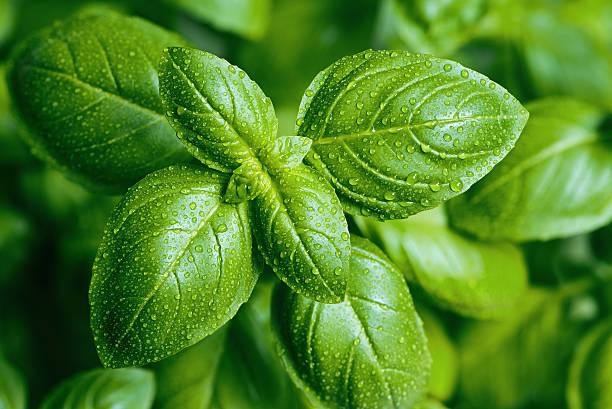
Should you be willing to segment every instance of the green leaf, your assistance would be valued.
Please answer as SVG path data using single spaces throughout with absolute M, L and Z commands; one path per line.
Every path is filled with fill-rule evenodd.
M 422 319 L 425 333 L 427 338 L 427 345 L 432 358 L 431 372 L 428 387 L 428 395 L 442 401 L 448 400 L 452 395 L 456 387 L 458 375 L 458 357 L 455 345 L 449 337 L 443 324 L 432 311 L 424 307 L 419 306 L 418 311 L 419 315 Z
M 573 296 L 582 290 L 582 283 L 576 286 L 572 284 L 555 291 L 536 288 L 532 289 L 524 296 L 515 313 L 502 321 L 474 323 L 465 330 L 460 339 L 459 354 L 461 358 L 460 381 L 460 400 L 469 408 L 505 409 L 528 406 L 533 408 L 552 407 L 556 408 L 561 407 L 567 367 L 575 343 L 584 327 L 584 322 L 570 319 L 567 312 Z
M 259 40 L 265 33 L 269 24 L 271 6 L 270 0 L 167 0 L 182 8 L 194 18 L 210 23 L 219 30 L 231 32 L 252 40 Z
M 3 45 L 6 40 L 8 39 L 12 32 L 15 25 L 16 17 L 16 5 L 14 0 L 0 0 L 0 45 Z
M 27 216 L 0 203 L 0 260 L 2 260 L 0 267 L 0 283 L 4 284 L 11 281 L 15 274 L 28 258 L 28 251 L 33 237 L 33 228 Z
M 194 165 L 165 168 L 149 175 L 129 190 L 112 215 L 94 263 L 90 292 L 91 322 L 98 353 L 103 364 L 110 367 L 135 366 L 157 361 L 199 341 L 219 328 L 234 316 L 241 304 L 248 300 L 259 274 L 253 269 L 250 227 L 248 221 L 246 204 L 234 205 L 222 203 L 222 191 L 227 182 L 227 176 Z
M 222 329 L 199 343 L 155 365 L 158 389 L 155 408 L 160 409 L 292 409 L 300 409 L 298 394 L 281 364 L 275 349 L 275 345 L 270 326 L 270 302 L 272 282 L 258 284 L 251 298 L 231 323 L 228 329 Z
M 400 48 L 415 52 L 421 52 L 439 55 L 452 55 L 456 50 L 474 37 L 478 32 L 478 25 L 488 9 L 485 0 L 383 0 L 380 5 L 375 41 L 386 48 Z
M 270 304 L 273 286 L 272 282 L 258 284 L 253 296 L 233 321 L 229 330 L 228 344 L 219 368 L 215 393 L 210 409 L 299 409 L 303 407 L 299 400 L 300 394 L 296 389 L 283 367 L 276 351 L 276 346 L 270 323 Z
M 603 114 L 592 106 L 573 100 L 560 98 L 539 100 L 528 106 L 532 116 L 516 147 L 501 164 L 465 194 L 451 201 L 449 205 L 450 222 L 453 226 L 484 239 L 523 241 L 530 240 L 546 240 L 588 232 L 604 225 L 612 220 L 612 195 L 609 187 L 612 183 L 612 146 L 596 132 L 596 127 L 603 118 Z
M 346 408 L 410 408 L 422 397 L 429 375 L 430 359 L 422 324 L 416 312 L 408 289 L 401 274 L 379 249 L 366 240 L 352 237 L 351 270 L 346 299 L 340 304 L 322 304 L 308 299 L 290 291 L 285 286 L 279 286 L 274 297 L 272 318 L 273 328 L 278 339 L 281 358 L 292 379 L 312 399 L 330 409 Z
M 447 409 L 446 407 L 439 402 L 432 399 L 426 399 L 416 404 L 413 408 L 414 409 Z
M 146 370 L 131 368 L 114 370 L 104 369 L 97 369 L 81 373 L 62 383 L 46 398 L 39 409 L 76 409 L 85 407 L 95 409 L 111 408 L 116 409 L 150 409 L 155 391 L 155 381 L 152 373 Z
M 276 135 L 278 124 L 271 101 L 251 79 L 243 71 L 220 58 L 200 50 L 181 48 L 169 48 L 163 52 L 160 64 L 160 89 L 161 97 L 167 112 L 168 119 L 177 132 L 179 138 L 193 155 L 207 166 L 225 172 L 231 172 L 247 161 L 256 161 L 261 150 L 271 144 Z
M 599 21 L 604 21 L 600 13 L 583 28 L 573 20 L 590 8 L 585 0 L 578 3 L 564 2 L 567 7 L 580 7 L 564 18 L 560 14 L 550 10 L 549 3 L 520 17 L 519 42 L 523 50 L 528 71 L 532 78 L 535 89 L 541 96 L 556 95 L 565 95 L 583 100 L 607 109 L 612 109 L 612 54 L 611 43 L 589 32 L 592 27 L 596 27 Z
M 567 398 L 569 409 L 604 409 L 612 407 L 612 391 L 609 387 L 612 383 L 612 321 L 607 320 L 588 332 L 578 344 L 570 369 L 567 393 Z
M 337 191 L 347 211 L 352 214 L 375 215 L 382 219 L 402 218 L 437 205 L 464 191 L 491 170 L 512 148 L 528 118 L 528 112 L 504 89 L 487 78 L 452 61 L 400 51 L 365 51 L 359 54 L 343 58 L 318 74 L 306 92 L 301 104 L 296 133 L 314 140 L 306 161 L 326 176 Z
M 257 243 L 267 262 L 280 279 L 290 286 L 293 290 L 309 298 L 326 303 L 340 303 L 344 298 L 349 267 L 349 256 L 351 251 L 348 228 L 340 203 L 333 190 L 321 175 L 305 165 L 301 165 L 272 176 L 271 186 L 265 193 L 251 202 L 253 228 Z
M 310 150 L 312 144 L 312 140 L 308 138 L 299 136 L 282 136 L 273 140 L 270 146 L 265 148 L 262 154 L 269 158 L 268 160 L 263 160 L 270 165 L 268 165 L 272 172 L 277 172 L 285 168 L 292 168 L 302 163 L 304 158 Z
M 307 150 L 308 144 L 300 137 L 276 137 L 277 121 L 271 101 L 245 73 L 224 60 L 203 51 L 180 48 L 171 48 L 165 51 L 161 64 L 160 87 L 168 118 L 191 153 L 206 165 L 225 172 L 233 172 L 225 199 L 229 202 L 252 200 L 253 225 L 260 249 L 266 261 L 280 278 L 295 290 L 318 301 L 335 303 L 343 300 L 346 284 L 346 273 L 350 251 L 348 227 L 335 192 L 319 174 L 301 163 L 301 157 Z
M 26 409 L 26 393 L 24 381 L 21 375 L 5 361 L 1 355 L 0 358 L 0 408 L 5 409 Z
M 123 190 L 151 171 L 188 158 L 170 125 L 166 121 L 158 90 L 157 63 L 164 46 L 185 44 L 181 38 L 143 20 L 110 12 L 73 17 L 42 31 L 23 43 L 14 53 L 9 78 L 12 94 L 18 110 L 33 132 L 30 142 L 38 156 L 59 168 L 87 186 L 117 191 Z
M 442 209 L 436 209 L 404 220 L 380 222 L 369 218 L 355 218 L 356 222 L 362 232 L 382 247 L 389 256 L 403 272 L 409 282 L 422 288 L 432 301 L 442 307 L 463 315 L 483 319 L 503 317 L 514 308 L 525 290 L 527 281 L 527 270 L 521 251 L 515 246 L 509 243 L 497 242 L 481 242 L 461 235 L 448 228 L 445 215 Z
M 227 331 L 223 328 L 206 338 L 176 355 L 163 360 L 155 365 L 154 368 L 158 389 L 155 399 L 155 409 L 209 409 L 217 379 L 218 366 L 224 351 Z

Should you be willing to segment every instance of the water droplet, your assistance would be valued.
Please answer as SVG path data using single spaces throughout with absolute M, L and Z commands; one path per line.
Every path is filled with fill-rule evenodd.
M 462 179 L 457 179 L 450 182 L 450 189 L 455 192 L 460 192 L 463 188 L 463 182 L 460 180 Z

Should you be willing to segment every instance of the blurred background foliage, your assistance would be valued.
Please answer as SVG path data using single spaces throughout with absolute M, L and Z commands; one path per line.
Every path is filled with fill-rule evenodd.
M 41 0 L 0 0 L 0 74 L 14 44 L 34 31 L 79 11 L 111 9 L 145 18 L 181 34 L 196 47 L 219 55 L 246 70 L 272 100 L 280 120 L 280 133 L 292 135 L 300 97 L 316 73 L 343 56 L 369 48 L 391 48 L 428 53 L 455 60 L 486 75 L 510 90 L 523 104 L 542 97 L 562 95 L 589 102 L 608 114 L 599 130 L 608 144 L 612 135 L 612 4 L 610 0 L 129 0 L 125 1 Z M 80 371 L 99 366 L 90 332 L 87 295 L 92 261 L 107 219 L 118 198 L 92 194 L 36 160 L 22 141 L 28 134 L 13 114 L 4 76 L 0 75 L 0 322 L 0 354 L 27 379 L 28 401 L 35 407 L 57 382 Z M 565 388 L 569 363 L 579 336 L 612 310 L 612 226 L 588 234 L 544 242 L 529 242 L 518 245 L 526 260 L 529 287 L 516 305 L 494 320 L 481 321 L 438 308 L 415 286 L 413 291 L 429 337 L 434 364 L 430 389 L 431 397 L 444 401 L 448 407 L 477 409 L 514 408 L 561 409 L 566 407 Z M 238 354 L 260 328 L 248 319 L 248 310 L 229 332 L 243 335 L 229 347 Z M 246 362 L 241 373 L 227 372 L 224 376 L 241 378 L 256 370 Z M 251 308 L 266 310 L 268 305 L 258 297 Z M 278 370 L 275 363 L 263 364 L 270 373 Z M 264 345 L 261 360 L 272 359 Z

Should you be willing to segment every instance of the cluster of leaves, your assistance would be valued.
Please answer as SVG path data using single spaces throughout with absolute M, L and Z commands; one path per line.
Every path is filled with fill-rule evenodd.
M 315 2 L 252 0 L 167 0 L 152 7 L 137 0 L 99 5 L 60 0 L 51 13 L 37 13 L 48 3 L 0 1 L 0 106 L 0 167 L 19 176 L 1 183 L 0 215 L 0 408 L 25 409 L 27 391 L 39 407 L 263 409 L 350 408 L 455 409 L 608 408 L 612 403 L 612 224 L 612 154 L 610 121 L 612 73 L 612 8 L 606 1 L 402 0 Z M 40 349 L 34 339 L 50 339 Z M 19 14 L 33 17 L 21 25 Z

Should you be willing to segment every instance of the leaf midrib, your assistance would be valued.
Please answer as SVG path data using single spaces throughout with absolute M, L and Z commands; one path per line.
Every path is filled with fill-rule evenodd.
M 222 203 L 217 203 L 206 215 L 190 236 L 188 236 L 187 242 L 181 249 L 173 260 L 160 276 L 160 280 L 148 294 L 143 299 L 143 301 L 139 307 L 125 330 L 116 343 L 116 347 L 112 351 L 108 358 L 108 362 L 112 361 L 113 357 L 119 348 L 124 339 L 132 328 L 135 322 L 146 305 L 163 284 L 168 278 L 172 269 L 185 253 L 195 238 L 207 224 L 221 204 Z
M 556 143 L 535 155 L 531 155 L 514 166 L 511 171 L 503 175 L 491 183 L 487 185 L 470 199 L 471 203 L 476 204 L 486 198 L 489 194 L 505 184 L 509 181 L 518 177 L 532 168 L 542 163 L 552 157 L 563 153 L 573 148 L 597 142 L 598 136 L 596 133 L 590 132 L 582 137 L 563 143 Z
M 113 93 L 91 84 L 84 81 L 69 74 L 34 65 L 30 64 L 26 64 L 24 67 L 46 72 L 69 80 L 84 88 L 88 88 L 109 98 L 117 100 L 122 103 L 130 106 L 136 109 L 157 117 L 161 119 L 165 119 L 165 115 L 137 103 L 118 94 Z

